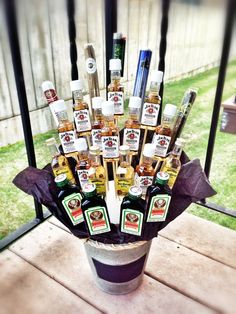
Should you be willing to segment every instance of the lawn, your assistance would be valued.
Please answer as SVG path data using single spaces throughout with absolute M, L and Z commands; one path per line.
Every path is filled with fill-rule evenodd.
M 198 88 L 198 96 L 190 114 L 184 130 L 183 136 L 187 139 L 187 144 L 185 150 L 191 159 L 195 158 L 199 158 L 203 166 L 204 164 L 205 156 L 211 120 L 211 115 L 214 99 L 218 69 L 216 68 L 194 76 L 178 81 L 165 84 L 164 104 L 169 103 L 179 105 L 186 89 L 190 87 Z M 23 141 L 6 147 L 0 148 L 0 195 L 1 199 L 0 208 L 0 239 L 2 238 L 23 224 L 31 220 L 34 216 L 33 202 L 32 198 L 19 190 L 11 183 L 15 175 L 20 171 L 27 167 L 27 160 L 24 143 Z M 236 209 L 236 200 L 234 196 L 236 189 L 236 169 L 235 158 L 236 154 L 235 135 L 219 132 L 219 126 L 218 126 L 210 179 L 211 183 L 218 194 L 210 199 L 211 201 L 229 208 Z M 199 216 L 236 230 L 236 219 L 215 212 L 196 205 L 191 205 L 187 210 L 193 214 Z M 34 141 L 38 167 L 42 167 L 50 161 L 50 155 L 43 142 L 51 136 L 56 136 L 56 131 L 51 131 L 46 133 L 35 136 Z M 224 91 L 223 99 L 226 99 L 235 93 L 236 79 L 236 60 L 230 63 L 228 67 Z M 125 118 L 119 121 L 121 126 L 123 122 Z

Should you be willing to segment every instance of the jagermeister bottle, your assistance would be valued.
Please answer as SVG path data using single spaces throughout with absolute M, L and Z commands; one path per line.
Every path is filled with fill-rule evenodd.
M 83 213 L 86 226 L 90 235 L 92 236 L 97 234 L 106 233 L 110 232 L 111 231 L 109 215 L 108 214 L 107 206 L 105 200 L 98 196 L 96 190 L 96 185 L 94 184 L 89 183 L 83 186 L 84 199 L 83 197 L 82 202 L 81 206 Z
M 81 196 L 80 189 L 75 185 L 70 185 L 68 180 L 65 174 L 60 174 L 55 178 L 55 182 L 57 186 L 60 190 L 58 196 L 58 206 L 60 210 L 60 213 L 63 219 L 69 223 L 69 225 L 74 226 L 80 224 L 84 222 L 81 206 L 82 194 Z
M 134 184 L 134 168 L 131 166 L 130 161 L 130 150 L 128 145 L 122 145 L 119 150 L 120 152 L 120 160 L 119 165 L 116 171 L 115 184 L 116 191 L 119 199 L 127 195 L 130 187 Z
M 90 166 L 89 170 L 88 171 L 88 178 L 90 183 L 94 183 L 96 186 L 98 195 L 105 196 L 106 194 L 106 174 L 105 169 L 101 164 L 100 148 L 99 147 L 94 145 L 95 146 L 90 146 L 89 152 Z
M 168 185 L 169 176 L 167 173 L 163 172 L 159 172 L 156 177 L 155 182 L 154 184 L 148 187 L 146 196 L 147 208 L 147 217 L 146 221 L 149 222 L 158 222 L 165 221 L 170 203 L 172 193 L 170 188 Z
M 121 232 L 135 235 L 140 236 L 142 235 L 143 225 L 145 217 L 145 201 L 141 198 L 142 194 L 142 189 L 136 186 L 131 186 L 133 187 L 130 187 L 128 195 L 124 197 L 124 198 L 121 205 L 120 220 L 120 230 Z

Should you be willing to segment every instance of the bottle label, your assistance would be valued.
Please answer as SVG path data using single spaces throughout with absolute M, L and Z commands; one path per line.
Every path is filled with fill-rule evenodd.
M 155 126 L 157 125 L 157 121 L 159 112 L 160 106 L 159 104 L 149 103 L 144 102 L 141 120 L 141 124 L 149 126 Z
M 55 167 L 55 168 L 52 167 L 53 172 L 55 177 L 61 174 L 66 174 L 67 179 L 72 183 L 75 183 L 75 180 L 71 170 L 70 169 L 68 165 L 66 165 L 64 166 L 59 163 L 59 167 Z
M 89 114 L 89 110 L 88 109 L 84 109 L 82 110 L 78 110 L 74 111 L 74 119 L 76 127 L 77 132 L 91 131 L 91 123 Z
M 148 186 L 152 185 L 153 180 L 153 176 L 139 176 L 136 172 L 135 179 L 135 184 L 141 188 L 142 190 L 142 194 L 145 195 L 147 190 Z
M 119 140 L 118 136 L 103 136 L 102 139 L 102 143 L 103 157 L 106 158 L 115 158 L 119 157 Z
M 158 222 L 165 221 L 167 214 L 171 198 L 169 195 L 165 194 L 159 194 L 157 195 L 152 197 L 148 211 L 147 222 Z
M 46 91 L 45 90 L 44 94 L 49 105 L 52 101 L 53 102 L 58 100 L 58 97 L 55 91 L 56 90 L 51 89 Z
M 59 133 L 59 135 L 60 141 L 62 145 L 63 151 L 65 154 L 68 153 L 74 152 L 76 151 L 75 142 L 75 132 L 73 131 L 65 131 L 67 132 L 63 132 Z
M 84 211 L 85 218 L 88 226 L 90 235 L 94 235 L 103 233 L 111 231 L 107 212 L 105 207 L 94 206 L 96 207 L 91 207 L 88 209 Z
M 95 73 L 97 69 L 96 62 L 93 58 L 87 58 L 86 61 L 86 69 L 87 73 L 91 74 Z
M 71 221 L 73 225 L 76 225 L 84 221 L 84 220 L 81 207 L 81 201 L 82 197 L 80 193 L 74 193 L 70 195 L 64 198 L 64 199 L 62 202 L 62 204 L 65 209 L 67 214 Z
M 166 156 L 169 146 L 171 138 L 170 136 L 161 135 L 157 134 L 154 134 L 152 143 L 155 144 L 156 148 L 155 151 L 155 155 L 158 156 L 162 157 L 166 157 Z
M 84 185 L 88 183 L 88 170 L 84 169 L 86 170 L 77 170 L 77 173 L 79 181 L 81 187 L 82 189 Z
M 108 92 L 108 100 L 110 100 L 114 102 L 114 106 L 115 114 L 124 114 L 124 96 L 123 92 Z
M 143 219 L 143 213 L 140 212 L 132 209 L 124 209 L 123 211 L 122 209 L 121 228 L 121 232 L 127 233 L 135 235 L 141 236 L 142 231 Z
M 104 173 L 103 175 L 102 171 L 100 172 L 99 170 L 100 167 L 90 167 L 89 172 L 88 170 L 89 182 L 96 184 L 97 194 L 102 195 L 106 194 L 106 183 Z M 102 169 L 104 170 L 103 167 Z
M 92 141 L 93 145 L 95 145 L 99 146 L 100 150 L 102 150 L 102 134 L 101 129 L 92 129 L 91 133 L 92 137 Z
M 140 135 L 140 129 L 133 129 L 125 128 L 124 130 L 123 145 L 127 145 L 129 146 L 131 151 L 138 151 L 139 147 Z
M 167 172 L 169 175 L 169 177 L 168 184 L 171 189 L 173 187 L 179 172 L 179 168 L 175 169 L 171 168 L 173 167 L 169 167 L 165 165 L 161 168 L 162 173 L 163 172 Z
M 120 179 L 116 178 L 115 180 L 116 186 L 116 190 L 118 195 L 127 195 L 129 191 L 129 188 L 134 184 L 134 180 L 132 179 Z

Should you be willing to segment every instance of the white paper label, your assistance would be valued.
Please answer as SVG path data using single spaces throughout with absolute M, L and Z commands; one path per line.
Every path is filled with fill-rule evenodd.
M 141 124 L 149 126 L 155 126 L 157 125 L 157 121 L 159 112 L 160 106 L 159 104 L 149 103 L 144 103 L 143 107 L 141 120 Z
M 95 73 L 97 69 L 96 62 L 93 58 L 87 58 L 86 61 L 86 69 L 87 73 L 91 74 Z
M 155 151 L 155 155 L 158 156 L 162 157 L 166 157 L 166 156 L 169 146 L 171 138 L 170 136 L 161 135 L 157 134 L 154 134 L 152 143 L 155 144 L 156 148 Z
M 110 100 L 114 102 L 114 106 L 115 114 L 124 114 L 124 97 L 123 92 L 108 92 L 108 100 Z
M 135 184 L 141 188 L 142 190 L 142 194 L 145 195 L 146 195 L 146 193 L 148 186 L 152 185 L 153 180 L 153 176 L 139 176 L 137 172 L 135 175 Z
M 121 232 L 141 236 L 142 231 L 143 219 L 143 213 L 140 212 L 136 210 L 130 209 L 125 209 L 123 210 L 122 211 L 121 230 Z
M 102 145 L 103 157 L 106 158 L 115 158 L 119 157 L 119 140 L 118 136 L 103 136 L 102 139 Z
M 147 222 L 156 222 L 165 221 L 167 214 L 171 198 L 169 195 L 165 194 L 159 194 L 157 195 L 152 197 L 148 211 Z
M 79 181 L 81 187 L 82 189 L 84 185 L 89 182 L 88 177 L 88 173 L 89 171 L 85 169 L 86 170 L 77 170 L 77 173 Z
M 67 214 L 71 221 L 73 225 L 76 225 L 84 221 L 81 207 L 81 203 L 82 197 L 80 193 L 72 193 L 72 194 L 64 198 L 64 199 L 62 202 L 62 204 L 65 209 Z
M 123 145 L 127 145 L 129 146 L 131 151 L 138 151 L 139 147 L 140 133 L 140 129 L 133 129 L 125 128 L 124 130 Z
M 101 129 L 92 129 L 91 133 L 92 137 L 92 141 L 93 145 L 95 145 L 99 146 L 100 150 L 102 150 L 102 144 Z
M 105 207 L 95 206 L 97 207 L 92 207 L 84 211 L 86 221 L 88 226 L 90 235 L 100 234 L 103 233 L 108 232 L 111 230 L 110 227 L 107 212 Z
M 78 110 L 74 111 L 74 119 L 76 127 L 77 132 L 82 132 L 91 130 L 91 123 L 89 114 L 89 110 L 88 109 L 84 109 L 82 110 Z
M 60 141 L 62 145 L 63 151 L 65 154 L 68 153 L 74 152 L 76 151 L 75 142 L 75 135 L 74 131 L 66 131 L 68 132 L 63 132 L 59 133 L 59 135 Z

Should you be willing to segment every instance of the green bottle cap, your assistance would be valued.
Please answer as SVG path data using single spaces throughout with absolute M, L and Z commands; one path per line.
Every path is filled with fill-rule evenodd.
M 158 172 L 156 178 L 155 182 L 160 184 L 163 185 L 167 184 L 169 179 L 169 174 L 166 172 Z
M 86 196 L 90 197 L 96 195 L 96 185 L 93 183 L 86 183 L 82 188 L 83 192 L 85 195 Z
M 61 174 L 57 176 L 56 176 L 55 180 L 54 180 L 56 184 L 58 187 L 62 187 L 68 184 L 69 181 L 68 180 L 66 176 L 66 174 Z
M 129 192 L 128 193 L 131 198 L 137 198 L 141 197 L 142 193 L 142 189 L 140 187 L 136 186 L 132 186 L 129 188 Z

